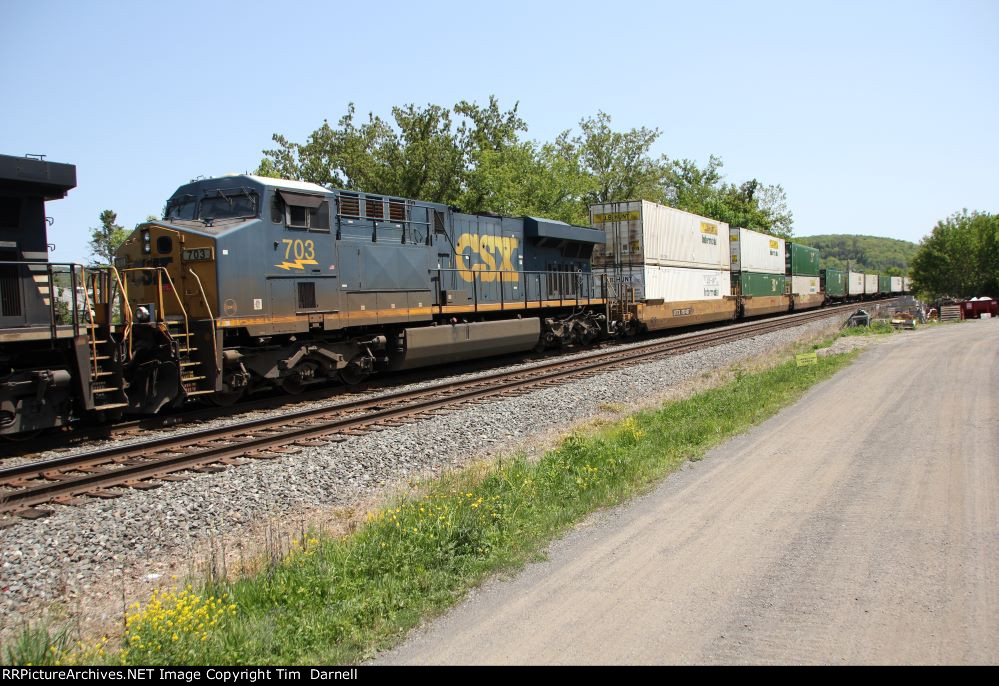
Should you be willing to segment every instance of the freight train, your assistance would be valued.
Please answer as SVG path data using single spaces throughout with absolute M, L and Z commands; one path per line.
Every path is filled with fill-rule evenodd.
M 9 367 L 0 382 L 0 435 L 16 435 L 30 429 L 60 426 L 82 418 L 112 419 L 120 413 L 151 414 L 198 398 L 225 405 L 256 389 L 279 387 L 292 394 L 329 380 L 354 386 L 373 374 L 535 349 L 588 344 L 600 338 L 820 306 L 837 295 L 835 273 L 818 271 L 818 251 L 645 201 L 594 205 L 589 228 L 541 218 L 464 213 L 446 205 L 249 175 L 202 179 L 181 186 L 167 201 L 163 219 L 141 224 L 118 250 L 114 265 L 92 270 L 71 264 L 61 291 L 50 274 L 59 266 L 47 262 L 44 200 L 63 196 L 75 183 L 75 168 L 49 191 L 40 179 L 26 184 L 0 166 L 0 199 L 31 197 L 32 212 L 9 229 L 22 240 L 0 244 L 34 248 L 11 255 L 0 290 L 5 308 L 15 292 L 27 317 L 0 329 L 0 351 Z M 856 293 L 845 278 L 842 299 L 873 297 L 883 285 L 875 275 L 871 292 Z M 29 330 L 47 349 L 17 343 Z M 7 158 L 12 166 L 36 166 L 23 158 Z M 61 167 L 43 162 L 55 178 Z M 67 305 L 56 307 L 56 290 Z

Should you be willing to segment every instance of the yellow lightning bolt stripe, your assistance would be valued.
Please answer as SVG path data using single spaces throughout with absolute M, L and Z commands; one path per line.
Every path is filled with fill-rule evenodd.
M 300 270 L 304 270 L 304 266 L 309 265 L 318 265 L 317 260 L 303 259 L 297 259 L 293 262 L 288 262 L 286 261 L 274 266 L 286 270 L 295 269 Z

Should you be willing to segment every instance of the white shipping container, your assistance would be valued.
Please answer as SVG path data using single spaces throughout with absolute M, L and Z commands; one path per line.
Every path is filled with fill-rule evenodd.
M 878 274 L 865 274 L 864 287 L 864 294 L 874 294 L 878 293 Z
M 907 277 L 902 277 L 903 281 L 903 292 L 911 292 L 911 279 Z
M 847 287 L 847 294 L 851 296 L 860 295 L 864 295 L 864 289 L 865 281 L 863 273 L 850 271 L 848 272 Z
M 718 300 L 731 294 L 731 279 L 729 271 L 646 265 L 621 272 L 609 269 L 594 269 L 595 274 L 605 273 L 612 279 L 620 278 L 635 290 L 635 298 L 639 300 L 662 300 L 666 302 L 674 302 L 698 300 Z
M 607 244 L 595 246 L 593 257 L 593 267 L 617 265 L 645 265 L 702 268 L 721 270 L 729 270 L 728 224 L 648 201 L 630 201 L 614 203 L 595 204 L 590 207 L 591 226 L 605 232 Z
M 902 277 L 893 276 L 890 277 L 891 281 L 890 289 L 892 293 L 898 293 L 902 292 Z
M 747 229 L 734 228 L 730 230 L 731 270 L 777 274 L 784 274 L 786 269 L 785 258 L 785 240 Z
M 792 293 L 796 295 L 809 295 L 820 293 L 819 284 L 820 280 L 818 276 L 791 276 L 792 288 Z

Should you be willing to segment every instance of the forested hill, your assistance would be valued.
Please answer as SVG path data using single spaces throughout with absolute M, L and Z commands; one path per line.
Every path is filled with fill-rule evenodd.
M 841 234 L 822 235 L 795 237 L 791 240 L 818 248 L 821 252 L 821 266 L 842 269 L 846 269 L 848 261 L 852 270 L 869 271 L 899 275 L 907 273 L 912 260 L 918 249 L 918 244 L 909 241 L 875 236 Z

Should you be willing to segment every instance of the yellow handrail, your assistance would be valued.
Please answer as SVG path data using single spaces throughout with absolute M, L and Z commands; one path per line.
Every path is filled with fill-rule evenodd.
M 130 305 L 129 306 L 127 295 L 127 288 L 118 271 L 114 266 L 110 266 L 111 273 L 113 274 L 121 295 L 122 307 L 122 314 L 124 322 L 123 338 L 128 342 L 128 348 L 129 358 L 131 358 L 132 352 L 132 342 L 131 333 L 133 317 Z M 112 299 L 109 298 L 109 304 Z
M 218 362 L 218 354 L 216 337 L 216 328 L 215 319 L 212 312 L 211 307 L 199 277 L 193 269 L 189 267 L 188 271 L 194 278 L 199 288 L 200 293 L 204 303 L 210 319 L 214 358 Z
M 156 273 L 157 277 L 157 301 L 158 317 L 165 322 L 165 305 L 163 297 L 162 284 L 162 279 L 164 275 L 173 293 L 179 309 L 183 317 L 185 338 L 190 338 L 189 322 L 187 313 L 179 296 L 168 271 L 163 267 L 134 267 L 121 270 L 124 272 L 140 272 L 151 271 Z M 190 348 L 190 341 L 188 340 L 186 345 Z

